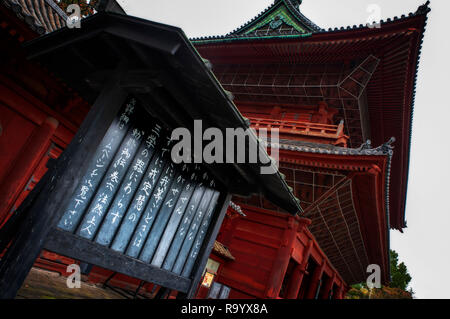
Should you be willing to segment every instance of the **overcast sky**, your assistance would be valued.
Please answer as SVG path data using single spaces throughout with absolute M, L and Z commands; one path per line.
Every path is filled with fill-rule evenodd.
M 448 183 L 450 182 L 450 143 L 448 139 L 450 135 L 450 107 L 449 98 L 444 96 L 444 92 L 450 89 L 448 56 L 450 52 L 447 17 L 450 11 L 450 0 L 431 0 L 431 7 L 419 69 L 413 126 L 410 171 L 406 215 L 408 227 L 403 234 L 391 230 L 391 248 L 398 252 L 401 260 L 405 262 L 413 278 L 410 285 L 416 293 L 416 298 L 450 298 L 450 280 L 448 274 L 450 267 L 450 209 L 447 200 L 450 196 Z M 193 37 L 225 34 L 240 26 L 269 6 L 274 0 L 123 0 L 119 1 L 128 14 L 151 20 L 181 27 L 188 37 Z M 369 5 L 377 4 L 381 10 L 381 18 L 385 19 L 415 11 L 425 0 L 304 0 L 301 9 L 306 16 L 323 28 L 336 27 L 365 23 L 373 12 L 367 12 Z

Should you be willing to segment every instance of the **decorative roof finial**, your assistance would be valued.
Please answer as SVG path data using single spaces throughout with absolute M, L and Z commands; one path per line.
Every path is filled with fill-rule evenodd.
M 291 0 L 291 3 L 297 8 L 302 4 L 302 0 Z
M 387 142 L 382 145 L 381 144 L 381 148 L 384 153 L 388 153 L 392 154 L 393 148 L 395 148 L 391 145 L 396 141 L 396 139 L 395 137 L 391 137 Z
M 360 151 L 370 149 L 372 148 L 371 144 L 371 140 L 369 139 L 367 140 L 365 140 L 367 141 L 363 143 L 358 149 Z
M 299 9 L 299 7 L 302 3 L 302 0 L 285 0 L 285 1 L 290 3 L 291 5 L 297 9 Z M 275 0 L 275 4 L 279 2 L 284 1 L 282 0 Z
M 417 9 L 416 14 L 425 14 L 432 10 L 429 8 L 430 2 L 431 1 L 427 1 L 426 3 L 422 5 Z

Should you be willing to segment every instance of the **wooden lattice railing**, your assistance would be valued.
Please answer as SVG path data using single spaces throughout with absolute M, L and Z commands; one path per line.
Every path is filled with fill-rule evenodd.
M 307 122 L 287 120 L 269 119 L 250 117 L 248 117 L 252 127 L 256 130 L 263 128 L 271 129 L 272 128 L 279 129 L 280 134 L 280 138 L 283 138 L 295 140 L 303 140 L 313 142 L 337 145 L 347 147 L 348 136 L 344 135 L 344 125 L 342 120 L 339 125 L 335 125 Z

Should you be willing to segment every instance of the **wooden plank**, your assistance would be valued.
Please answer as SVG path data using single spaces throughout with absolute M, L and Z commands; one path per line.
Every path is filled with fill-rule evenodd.
M 207 210 L 199 227 L 199 230 L 195 238 L 193 245 L 186 261 L 182 272 L 182 276 L 187 277 L 191 275 L 192 269 L 197 258 L 200 252 L 201 247 L 203 243 L 206 233 L 209 228 L 213 215 L 216 211 L 216 207 L 219 198 L 220 192 L 215 192 L 210 202 Z
M 190 288 L 186 295 L 188 299 L 194 298 L 196 291 L 208 259 L 211 253 L 215 240 L 216 239 L 224 218 L 226 214 L 232 195 L 222 191 L 219 200 L 219 204 L 213 217 L 211 221 L 211 226 L 206 234 L 205 239 L 203 242 L 199 255 L 196 260 L 193 268 L 194 270 L 192 276 L 191 274 L 192 282 Z
M 87 167 L 88 162 L 96 150 L 98 145 L 116 116 L 126 97 L 126 92 L 119 88 L 118 83 L 122 69 L 118 69 L 115 74 L 106 84 L 71 143 L 57 161 L 47 184 L 30 209 L 29 213 L 15 240 L 7 251 L 0 264 L 0 298 L 10 299 L 14 298 L 43 247 L 44 240 L 48 235 L 52 225 L 56 225 L 62 215 L 60 211 L 61 207 L 65 207 L 70 199 L 67 195 L 73 193 Z
M 107 171 L 100 183 L 90 204 L 83 216 L 83 218 L 77 229 L 77 234 L 82 237 L 89 239 L 93 239 L 98 229 L 101 225 L 102 220 L 109 208 L 125 176 L 128 169 L 131 165 L 134 157 L 142 141 L 143 131 L 137 130 L 136 131 L 132 126 L 128 131 L 126 136 Z
M 157 182 L 166 162 L 163 158 L 161 150 L 157 150 L 156 153 L 148 167 L 146 174 L 139 187 L 137 192 L 134 196 L 131 206 L 128 210 L 116 235 L 113 240 L 111 248 L 116 251 L 121 252 L 125 251 L 144 210 L 156 187 L 155 188 Z M 162 142 L 166 144 L 166 141 Z
M 195 182 L 197 179 L 196 171 L 190 176 L 190 181 L 185 186 L 176 205 L 176 207 L 173 213 L 163 234 L 154 256 L 152 260 L 152 265 L 159 267 L 161 267 L 167 254 L 169 250 L 177 229 L 183 217 L 194 192 L 195 188 Z
M 93 242 L 73 234 L 55 228 L 51 233 L 45 243 L 45 249 L 63 255 L 76 258 L 82 261 L 96 265 L 123 274 L 160 285 L 168 288 L 177 290 L 182 292 L 186 292 L 190 286 L 191 280 L 176 275 L 172 273 L 150 265 L 138 260 L 106 248 Z
M 196 212 L 203 196 L 206 188 L 203 184 L 198 184 L 191 198 L 188 208 L 185 212 L 179 225 L 174 238 L 172 242 L 169 250 L 163 264 L 163 269 L 172 270 L 184 241 Z
M 206 213 L 208 207 L 214 193 L 214 190 L 208 188 L 203 196 L 198 209 L 196 213 L 182 245 L 179 253 L 175 262 L 172 272 L 177 274 L 181 274 L 187 258 L 189 254 L 195 238 L 201 225 L 203 218 Z
M 58 227 L 67 231 L 74 232 L 85 211 L 96 192 L 97 187 L 102 181 L 112 160 L 112 156 L 116 153 L 130 127 L 129 120 L 134 121 L 135 116 L 131 110 L 126 107 L 122 107 L 120 118 L 124 120 L 114 121 L 107 131 L 98 147 L 88 167 L 73 193 L 70 196 L 71 199 L 64 210 L 63 216 L 59 222 Z
M 371 136 L 370 117 L 368 108 L 367 89 L 364 89 L 364 90 L 359 99 L 358 100 L 358 105 L 360 112 L 360 117 L 363 141 L 371 140 Z
M 139 259 L 145 262 L 149 263 L 151 260 L 167 224 L 169 219 L 172 214 L 177 214 L 174 211 L 176 207 L 176 204 L 185 184 L 187 184 L 188 173 L 188 169 L 187 165 L 183 165 L 180 170 L 173 182 L 161 208 L 157 214 L 155 221 L 150 233 L 139 257 Z
M 131 202 L 144 176 L 148 166 L 152 159 L 155 152 L 155 148 L 158 144 L 161 127 L 159 124 L 155 124 L 155 126 L 142 144 L 137 156 L 134 162 L 129 169 L 119 192 L 116 196 L 113 202 L 96 237 L 96 242 L 105 246 L 109 246 L 117 230 L 121 223 L 123 217 L 126 213 Z
M 146 208 L 144 213 L 141 217 L 139 224 L 133 235 L 126 251 L 126 254 L 131 257 L 137 258 L 141 251 L 149 234 L 158 212 L 165 199 L 169 192 L 171 184 L 175 176 L 175 166 L 172 162 L 168 161 L 161 175 L 159 180 Z

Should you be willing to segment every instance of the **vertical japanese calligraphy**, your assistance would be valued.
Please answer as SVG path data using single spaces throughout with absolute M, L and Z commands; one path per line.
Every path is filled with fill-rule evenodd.
M 121 112 L 119 116 L 110 127 L 102 140 L 94 156 L 94 159 L 91 163 L 72 197 L 71 201 L 66 208 L 63 216 L 58 225 L 58 227 L 68 231 L 74 231 L 84 211 L 89 204 L 111 161 L 127 132 L 130 126 L 130 122 L 134 120 L 134 113 L 136 101 L 134 98 L 130 98 Z
M 190 182 L 187 182 L 188 175 L 189 171 L 186 164 L 184 165 L 173 182 L 171 186 L 168 194 L 164 201 L 164 203 L 158 214 L 151 232 L 141 253 L 139 259 L 145 262 L 150 262 L 153 255 L 172 212 L 177 213 L 174 212 L 174 208 L 183 189 L 185 184 L 190 190 Z
M 211 221 L 211 219 L 219 197 L 219 192 L 214 192 L 213 196 L 210 203 L 207 211 L 203 218 L 198 232 L 193 245 L 189 254 L 188 258 L 185 262 L 184 269 L 183 267 L 182 275 L 187 277 L 190 275 L 204 239 L 206 235 L 207 230 Z
M 181 248 L 185 239 L 194 216 L 205 192 L 206 187 L 202 184 L 198 184 L 196 188 L 187 208 L 177 229 L 174 237 L 171 244 L 163 263 L 163 269 L 171 271 Z
M 120 192 L 116 196 L 96 238 L 96 242 L 102 245 L 109 245 L 116 230 L 120 224 L 123 217 L 127 210 L 130 203 L 131 202 L 136 191 L 155 152 L 155 149 L 160 137 L 161 131 L 161 124 L 155 123 L 150 133 L 142 144 L 137 156 L 134 162 L 129 169 L 126 177 L 123 182 Z
M 203 219 L 203 216 L 206 212 L 208 206 L 213 194 L 213 190 L 207 189 L 200 203 L 198 210 L 195 215 L 193 219 L 184 241 L 180 251 L 175 262 L 172 272 L 177 274 L 181 274 L 183 268 L 186 260 L 189 254 L 195 238 L 200 226 Z
M 124 252 L 135 229 L 147 204 L 148 200 L 152 195 L 154 189 L 165 163 L 162 157 L 162 152 L 158 150 L 148 168 L 144 178 L 138 188 L 138 189 L 124 218 L 117 234 L 113 241 L 111 248 L 119 252 Z
M 173 238 L 178 227 L 183 217 L 183 214 L 188 206 L 190 202 L 192 196 L 195 190 L 199 188 L 199 186 L 195 187 L 195 183 L 197 179 L 198 170 L 192 173 L 189 181 L 185 186 L 180 196 L 173 212 L 170 216 L 167 226 L 165 229 L 154 256 L 151 263 L 155 266 L 161 267 L 164 260 L 168 251 Z
M 200 164 L 173 164 L 170 155 L 172 143 L 169 130 L 158 120 L 150 116 L 135 98 L 129 98 L 100 143 L 94 155 L 90 160 L 83 178 L 72 195 L 59 223 L 58 227 L 104 247 L 182 276 L 189 277 L 203 243 L 216 209 L 219 193 L 209 172 Z
M 130 165 L 139 146 L 144 132 L 136 128 L 130 128 L 124 143 L 121 146 L 100 185 L 99 190 L 90 205 L 78 229 L 77 234 L 85 238 L 92 239 L 112 201 L 113 198 L 120 186 L 127 170 Z

